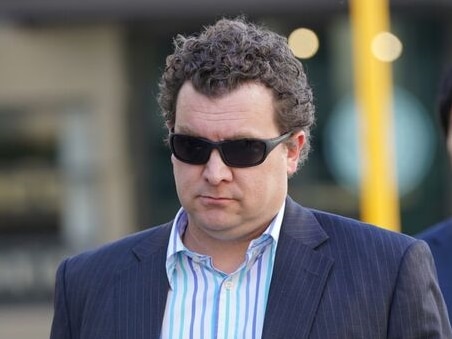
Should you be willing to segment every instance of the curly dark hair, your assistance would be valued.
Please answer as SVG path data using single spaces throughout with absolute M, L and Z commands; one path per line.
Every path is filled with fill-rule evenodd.
M 211 26 L 206 27 L 200 34 L 186 37 L 179 34 L 174 40 L 174 53 L 168 56 L 166 60 L 166 66 L 159 85 L 160 89 L 158 100 L 166 124 L 169 129 L 174 127 L 176 115 L 176 103 L 179 90 L 186 81 L 191 81 L 193 86 L 198 92 L 210 97 L 218 97 L 231 92 L 245 83 L 254 82 L 262 84 L 271 89 L 274 94 L 277 125 L 281 132 L 304 130 L 306 137 L 306 142 L 301 152 L 300 164 L 306 160 L 310 149 L 310 129 L 314 122 L 314 110 L 313 95 L 301 63 L 293 54 L 288 45 L 285 37 L 246 21 L 243 17 L 233 19 L 221 19 Z

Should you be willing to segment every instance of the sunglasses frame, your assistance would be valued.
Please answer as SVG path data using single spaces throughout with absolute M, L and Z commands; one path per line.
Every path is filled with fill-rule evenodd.
M 268 139 L 249 138 L 226 140 L 216 142 L 205 138 L 176 133 L 171 130 L 169 136 L 169 144 L 173 155 L 182 162 L 194 165 L 202 165 L 207 163 L 210 159 L 211 153 L 214 149 L 217 149 L 223 162 L 230 167 L 240 168 L 253 167 L 259 165 L 264 162 L 271 151 L 284 141 L 290 138 L 293 134 L 293 132 L 286 132 L 277 137 Z M 223 145 L 232 142 L 242 142 L 244 141 L 256 141 L 261 142 L 265 145 L 265 149 L 261 159 L 257 162 L 250 164 L 235 164 L 228 161 L 223 149 Z M 180 157 L 177 153 L 174 144 L 174 139 L 178 137 L 190 138 L 208 145 L 209 149 L 209 155 L 206 161 L 201 162 L 193 161 L 189 161 L 186 159 Z

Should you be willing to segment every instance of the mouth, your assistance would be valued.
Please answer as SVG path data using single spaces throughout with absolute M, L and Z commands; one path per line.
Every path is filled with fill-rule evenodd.
M 204 195 L 200 195 L 200 198 L 203 203 L 209 205 L 215 205 L 224 204 L 229 202 L 233 200 L 233 199 L 226 197 L 218 196 Z
M 204 195 L 199 196 L 204 199 L 219 200 L 217 201 L 226 200 L 233 200 L 231 199 L 226 197 L 216 196 Z

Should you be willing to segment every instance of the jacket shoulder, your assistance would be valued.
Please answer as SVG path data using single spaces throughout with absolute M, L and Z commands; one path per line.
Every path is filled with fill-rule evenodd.
M 350 245 L 354 249 L 363 253 L 369 253 L 373 251 L 375 254 L 382 255 L 386 253 L 391 253 L 398 256 L 403 255 L 406 250 L 416 243 L 422 242 L 408 235 L 363 222 L 359 220 L 327 212 L 310 209 L 314 216 L 325 231 L 329 235 L 330 241 L 338 246 Z

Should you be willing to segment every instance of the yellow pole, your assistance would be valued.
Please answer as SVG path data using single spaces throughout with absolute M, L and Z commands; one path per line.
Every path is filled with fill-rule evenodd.
M 351 0 L 350 4 L 351 14 L 354 60 L 355 93 L 357 106 L 359 126 L 361 154 L 361 218 L 365 221 L 386 228 L 399 231 L 400 227 L 399 205 L 395 169 L 395 142 L 393 134 L 392 97 L 392 77 L 390 64 L 379 60 L 372 54 L 371 45 L 373 40 L 378 33 L 389 31 L 389 5 L 387 0 Z

